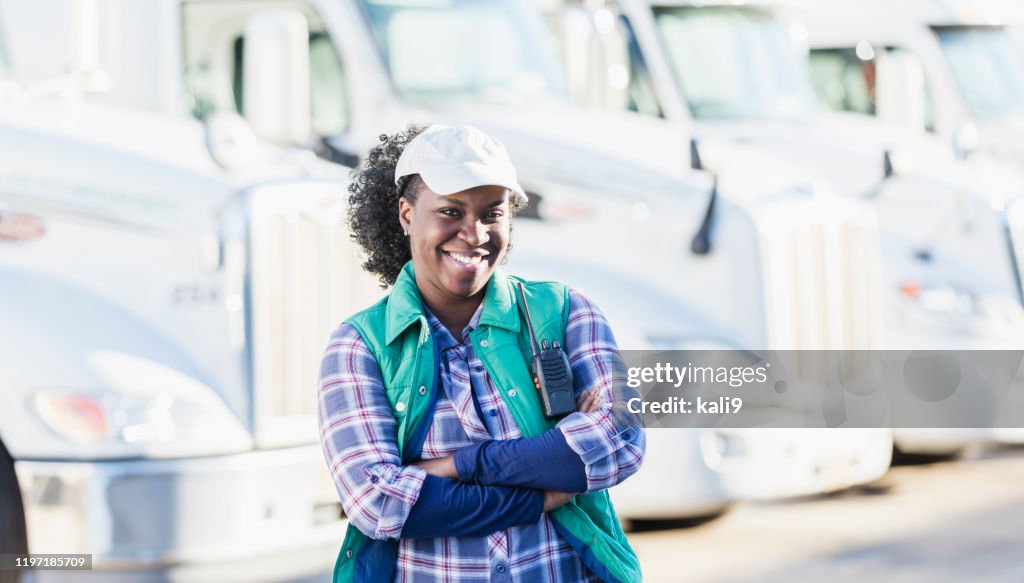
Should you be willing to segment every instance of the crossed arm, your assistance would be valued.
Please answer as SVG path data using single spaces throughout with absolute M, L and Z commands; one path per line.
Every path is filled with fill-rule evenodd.
M 569 446 L 560 430 L 555 428 L 537 436 L 510 440 L 492 440 L 476 443 L 444 457 L 421 461 L 414 464 L 434 476 L 481 484 L 526 487 L 557 492 L 582 492 L 587 489 L 585 467 L 579 456 Z M 577 411 L 583 413 L 597 413 L 603 398 L 596 390 L 585 390 L 577 396 Z
M 483 535 L 512 526 L 537 522 L 541 513 L 553 510 L 569 502 L 575 494 L 585 488 L 586 482 L 584 464 L 568 446 L 557 428 L 532 438 L 483 442 L 462 448 L 454 454 L 412 464 L 428 472 L 416 503 L 412 507 L 402 530 L 402 537 L 414 538 L 428 536 Z M 596 411 L 600 400 L 591 393 L 587 392 L 580 397 L 580 410 L 588 413 Z M 560 467 L 565 471 L 545 471 Z
M 542 513 L 566 504 L 576 492 L 604 490 L 637 471 L 644 453 L 643 431 L 634 426 L 624 427 L 621 416 L 613 410 L 612 391 L 615 384 L 615 345 L 603 317 L 583 299 L 574 297 L 565 340 L 577 385 L 592 387 L 579 395 L 578 411 L 563 419 L 556 428 L 530 438 L 482 442 L 460 449 L 453 455 L 403 466 L 397 447 L 396 424 L 382 385 L 379 367 L 355 330 L 344 325 L 335 332 L 322 363 L 318 404 L 322 446 L 346 513 L 353 525 L 372 538 L 385 539 L 450 536 L 480 536 L 516 525 L 535 523 Z

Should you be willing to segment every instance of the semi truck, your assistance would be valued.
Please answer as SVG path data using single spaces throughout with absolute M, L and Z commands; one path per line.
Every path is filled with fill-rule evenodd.
M 38 571 L 34 580 L 152 581 L 157 569 L 183 577 L 218 578 L 217 565 L 236 559 L 247 569 L 238 579 L 313 572 L 308 561 L 289 562 L 283 573 L 269 557 L 307 557 L 312 549 L 330 549 L 342 535 L 345 523 L 319 448 L 309 387 L 315 386 L 318 354 L 336 319 L 381 294 L 372 279 L 365 275 L 339 216 L 345 209 L 347 178 L 342 169 L 305 153 L 287 152 L 257 140 L 241 119 L 171 119 L 68 100 L 67 94 L 40 98 L 8 96 L 0 113 L 0 273 L 4 299 L 0 308 L 0 443 L 0 548 L 4 553 L 91 553 L 93 571 Z M 18 571 L 3 571 L 3 582 L 17 581 Z
M 1004 220 L 994 228 L 1003 231 L 1020 288 L 1022 251 L 1020 226 L 1024 210 L 1021 201 L 1024 155 L 1020 147 L 1022 101 L 1024 97 L 1024 50 L 1021 43 L 1024 11 L 1019 3 L 994 0 L 963 2 L 955 0 L 916 0 L 898 3 L 866 2 L 856 5 L 826 1 L 807 6 L 800 16 L 807 28 L 812 81 L 820 103 L 841 115 L 868 116 L 912 136 L 920 136 L 943 145 L 951 155 L 981 178 L 970 190 L 972 195 L 987 203 Z M 1012 443 L 1024 442 L 1024 432 L 1013 427 L 963 432 Z
M 883 254 L 882 284 L 886 349 L 1014 348 L 1021 343 L 1020 274 L 1015 246 L 1019 220 L 991 205 L 991 197 L 1012 197 L 1018 182 L 1013 171 L 992 161 L 964 163 L 941 141 L 895 129 L 866 118 L 818 111 L 807 62 L 808 29 L 798 2 L 710 2 L 619 0 L 601 3 L 545 2 L 549 23 L 564 45 L 565 64 L 577 84 L 576 93 L 595 107 L 629 111 L 650 121 L 662 121 L 666 133 L 687 126 L 700 144 L 704 165 L 722 180 L 745 169 L 734 160 L 753 151 L 763 158 L 776 161 L 773 172 L 803 184 L 815 197 L 861 200 L 877 211 Z M 896 437 L 902 448 L 914 452 L 951 452 L 966 445 L 963 432 L 899 431 Z

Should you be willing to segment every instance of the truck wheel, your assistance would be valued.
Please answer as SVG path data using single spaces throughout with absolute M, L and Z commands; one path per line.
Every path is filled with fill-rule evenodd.
M 923 465 L 950 461 L 954 461 L 961 457 L 965 454 L 966 447 L 959 447 L 943 452 L 931 452 L 927 453 L 913 452 L 903 452 L 894 444 L 891 464 L 895 466 Z
M 1 441 L 0 443 L 0 554 L 22 554 L 27 553 L 27 539 L 24 512 L 19 486 L 15 475 L 13 461 Z M 0 583 L 16 583 L 21 580 L 20 571 L 0 571 Z
M 681 518 L 639 519 L 629 519 L 625 521 L 624 530 L 628 530 L 632 532 L 644 532 L 693 528 L 699 527 L 714 521 L 725 515 L 730 509 L 730 505 L 726 505 L 717 510 L 704 515 Z

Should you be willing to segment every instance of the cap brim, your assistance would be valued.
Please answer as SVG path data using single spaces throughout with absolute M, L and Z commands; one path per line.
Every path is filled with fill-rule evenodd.
M 427 187 L 439 195 L 448 195 L 453 194 L 477 187 L 490 185 L 503 187 L 518 193 L 526 199 L 527 194 L 519 184 L 515 175 L 503 175 L 497 172 L 491 167 L 476 163 L 459 162 L 451 164 L 436 165 L 421 171 L 420 175 Z

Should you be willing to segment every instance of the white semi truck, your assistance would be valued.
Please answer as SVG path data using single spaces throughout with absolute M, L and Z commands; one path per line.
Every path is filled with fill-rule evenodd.
M 800 16 L 808 31 L 812 81 L 820 102 L 833 111 L 873 117 L 885 124 L 944 145 L 952 155 L 988 182 L 978 182 L 969 192 L 990 204 L 1003 218 L 1002 228 L 1017 276 L 1018 292 L 1024 302 L 1024 288 L 1020 287 L 1024 246 L 1020 226 L 1024 216 L 1024 174 L 1024 149 L 1020 148 L 1024 131 L 1024 51 L 1022 36 L 1024 8 L 1019 2 L 1000 0 L 963 1 L 955 0 L 913 0 L 897 3 L 874 1 L 851 3 L 824 0 L 807 5 Z M 999 427 L 983 434 L 1004 442 L 1024 442 L 1024 430 Z
M 0 277 L 3 300 L 0 304 L 0 552 L 91 553 L 93 572 L 38 571 L 34 581 L 143 581 L 157 569 L 173 576 L 230 579 L 215 567 L 236 559 L 244 570 L 234 580 L 258 580 L 268 572 L 283 577 L 315 572 L 323 564 L 308 562 L 335 546 L 345 527 L 337 497 L 325 470 L 312 415 L 318 356 L 334 321 L 381 293 L 364 273 L 342 222 L 348 181 L 342 169 L 302 152 L 287 152 L 256 140 L 242 120 L 226 118 L 207 122 L 130 113 L 68 100 L 66 95 L 38 98 L 8 96 L 0 110 Z M 0 576 L 6 583 L 18 573 L 4 570 Z
M 886 348 L 1016 348 L 1021 342 L 1020 278 L 1013 241 L 1020 220 L 991 207 L 989 195 L 1010 196 L 1019 185 L 1012 171 L 993 163 L 964 165 L 944 143 L 889 128 L 860 116 L 818 113 L 806 60 L 808 31 L 797 6 L 784 2 L 711 2 L 620 0 L 595 4 L 546 3 L 549 16 L 565 47 L 566 64 L 577 84 L 576 93 L 600 107 L 631 111 L 649 121 L 662 120 L 666 133 L 684 125 L 697 137 L 705 167 L 715 172 L 724 185 L 731 175 L 746 173 L 735 161 L 752 152 L 775 163 L 774 174 L 789 174 L 817 196 L 865 200 L 877 210 L 882 239 Z M 950 451 L 966 444 L 963 432 L 900 432 L 896 437 L 904 449 L 922 452 Z

